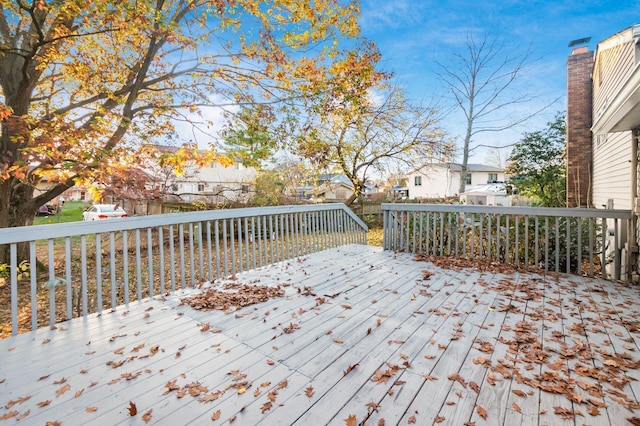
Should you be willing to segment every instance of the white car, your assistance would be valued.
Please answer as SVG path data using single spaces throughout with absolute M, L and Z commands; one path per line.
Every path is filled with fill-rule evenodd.
M 106 219 L 119 218 L 127 217 L 128 215 L 124 209 L 117 204 L 95 204 L 83 212 L 82 219 L 83 217 L 83 221 L 90 221 Z

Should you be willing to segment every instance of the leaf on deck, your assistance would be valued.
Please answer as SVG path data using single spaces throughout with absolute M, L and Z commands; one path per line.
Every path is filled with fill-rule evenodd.
M 130 402 L 128 407 L 127 408 L 129 416 L 135 416 L 137 413 L 137 409 L 136 405 L 132 402 Z
M 486 409 L 484 407 L 477 405 L 476 407 L 476 411 L 480 417 L 481 417 L 486 420 L 488 413 Z
M 70 390 L 70 385 L 68 384 L 65 385 L 56 390 L 56 396 L 60 396 Z
M 357 424 L 357 419 L 355 415 L 353 414 L 351 414 L 345 419 L 344 420 L 346 426 L 356 426 Z
M 352 365 L 349 365 L 347 369 L 344 371 L 343 372 L 343 377 L 347 375 L 358 366 L 359 366 L 359 363 L 356 363 Z

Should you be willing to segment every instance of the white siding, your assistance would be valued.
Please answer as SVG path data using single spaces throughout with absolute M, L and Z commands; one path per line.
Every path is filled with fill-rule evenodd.
M 450 197 L 457 195 L 459 187 L 460 172 L 445 167 L 435 166 L 425 166 L 425 167 L 409 175 L 408 178 L 409 199 Z M 504 172 L 494 171 L 490 172 L 482 171 L 470 171 L 471 175 L 471 184 L 465 186 L 465 192 L 479 185 L 483 185 L 488 183 L 489 174 L 497 174 L 497 181 L 505 181 L 505 176 Z M 421 177 L 421 185 L 415 185 L 416 181 L 416 177 Z
M 614 203 L 613 207 L 617 209 L 631 209 L 631 182 L 632 178 L 631 161 L 631 143 L 632 139 L 631 132 L 608 133 L 606 141 L 602 141 L 598 144 L 594 139 L 593 170 L 593 207 L 600 208 L 606 206 L 609 199 L 613 199 Z

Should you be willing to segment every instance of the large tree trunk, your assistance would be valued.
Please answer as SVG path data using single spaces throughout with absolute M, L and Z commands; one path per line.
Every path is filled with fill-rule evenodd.
M 0 229 L 12 227 L 32 225 L 36 211 L 39 206 L 35 206 L 35 202 L 33 198 L 34 188 L 19 181 L 11 177 L 0 184 Z M 28 243 L 18 244 L 18 261 L 28 259 Z M 9 246 L 0 246 L 0 263 L 9 263 Z

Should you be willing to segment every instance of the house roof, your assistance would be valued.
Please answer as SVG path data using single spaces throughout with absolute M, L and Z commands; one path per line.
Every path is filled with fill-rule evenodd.
M 482 164 L 468 163 L 467 166 L 467 171 L 470 172 L 478 171 L 479 172 L 503 172 L 505 168 L 501 168 Z M 435 163 L 431 166 L 450 169 L 453 171 L 461 171 L 462 166 L 458 163 L 454 163 L 448 162 L 450 163 Z

